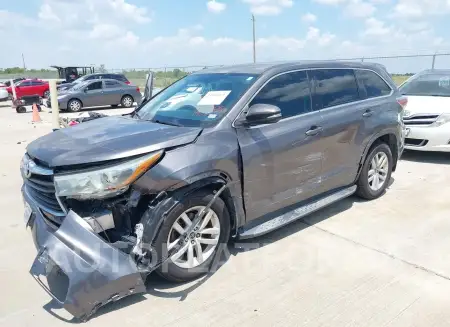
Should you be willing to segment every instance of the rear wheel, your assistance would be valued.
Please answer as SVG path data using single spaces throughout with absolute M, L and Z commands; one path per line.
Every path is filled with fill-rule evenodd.
M 371 200 L 380 197 L 388 186 L 392 172 L 393 162 L 392 153 L 388 145 L 384 143 L 380 143 L 372 148 L 365 161 L 360 174 L 357 185 L 358 186 L 356 194 L 365 199 Z
M 76 99 L 73 99 L 68 102 L 67 109 L 71 112 L 77 112 L 81 110 L 82 109 L 82 105 L 81 101 L 80 101 Z
M 26 108 L 24 106 L 20 106 L 16 108 L 16 112 L 19 113 L 26 113 Z
M 211 264 L 216 254 L 228 241 L 230 229 L 230 217 L 224 202 L 218 197 L 195 230 L 188 235 L 184 235 L 188 227 L 192 225 L 192 222 L 196 214 L 207 206 L 213 195 L 207 192 L 200 192 L 189 196 L 182 201 L 168 214 L 167 219 L 164 225 L 161 229 L 156 239 L 155 246 L 159 258 L 163 257 L 177 245 L 179 241 L 183 245 L 177 252 L 172 255 L 168 262 L 157 270 L 158 274 L 168 280 L 178 282 L 183 282 L 192 280 L 208 272 Z
M 129 108 L 133 106 L 134 100 L 131 96 L 127 95 L 123 96 L 121 101 L 121 105 L 126 108 Z
M 48 90 L 44 92 L 43 97 L 45 98 L 49 98 L 50 96 L 50 91 Z

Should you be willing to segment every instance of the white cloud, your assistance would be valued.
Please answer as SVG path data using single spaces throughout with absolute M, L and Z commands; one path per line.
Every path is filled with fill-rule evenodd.
M 306 23 L 313 23 L 317 21 L 317 16 L 313 14 L 308 12 L 309 13 L 304 14 L 301 18 L 302 21 Z
M 368 18 L 365 22 L 366 28 L 363 34 L 367 36 L 383 36 L 388 35 L 392 32 L 390 28 L 386 26 L 384 22 L 372 17 Z
M 424 17 L 428 16 L 448 14 L 450 11 L 450 0 L 426 0 L 428 1 L 420 0 L 398 0 L 398 3 L 394 7 L 393 16 L 397 18 L 410 19 L 415 19 Z
M 349 0 L 344 10 L 345 13 L 349 15 L 349 16 L 362 18 L 372 16 L 376 10 L 376 8 L 373 4 L 359 0 Z
M 207 2 L 207 7 L 210 12 L 216 13 L 220 13 L 226 9 L 226 4 L 224 3 L 213 0 L 211 0 Z
M 105 39 L 105 40 L 117 38 L 123 35 L 123 31 L 119 26 L 111 24 L 98 24 L 93 27 L 89 34 L 89 37 L 93 39 Z
M 256 15 L 263 15 L 268 16 L 277 15 L 281 13 L 284 9 L 292 7 L 294 3 L 293 0 L 242 0 L 243 2 L 248 4 L 252 13 Z
M 152 19 L 148 16 L 148 12 L 147 8 L 143 7 L 139 7 L 133 4 L 128 3 L 124 0 L 112 0 L 108 1 L 108 2 L 112 9 L 117 13 L 121 14 L 125 17 L 129 19 L 138 23 L 147 23 Z

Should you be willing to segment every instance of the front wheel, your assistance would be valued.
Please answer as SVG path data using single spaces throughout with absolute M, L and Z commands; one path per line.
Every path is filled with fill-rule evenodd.
M 166 264 L 162 265 L 157 271 L 161 276 L 168 280 L 178 282 L 184 282 L 192 280 L 201 276 L 208 272 L 214 258 L 218 251 L 222 251 L 228 242 L 230 230 L 230 219 L 229 214 L 224 202 L 219 198 L 217 198 L 205 215 L 201 222 L 197 225 L 198 229 L 192 232 L 188 235 L 184 235 L 187 228 L 192 225 L 192 222 L 196 214 L 207 206 L 213 195 L 208 192 L 200 192 L 188 196 L 175 206 L 168 215 L 165 223 L 161 229 L 154 244 L 159 258 L 167 256 L 167 254 L 178 242 L 182 242 L 181 248 L 175 253 L 171 257 Z
M 371 200 L 380 197 L 386 189 L 388 187 L 392 172 L 393 162 L 392 153 L 388 145 L 384 143 L 382 143 L 375 146 L 368 155 L 365 161 L 357 183 L 357 195 L 365 199 Z

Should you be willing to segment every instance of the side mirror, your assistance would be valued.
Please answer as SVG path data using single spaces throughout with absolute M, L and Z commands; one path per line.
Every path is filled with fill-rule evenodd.
M 84 88 L 83 92 L 86 93 L 89 91 L 88 88 Z
M 244 125 L 254 125 L 275 123 L 281 120 L 282 116 L 280 108 L 276 106 L 268 104 L 255 104 L 250 107 L 245 115 L 240 122 Z

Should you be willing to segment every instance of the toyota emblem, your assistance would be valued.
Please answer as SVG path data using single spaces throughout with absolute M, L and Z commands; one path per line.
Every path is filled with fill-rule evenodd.
M 24 168 L 24 174 L 26 178 L 32 177 L 31 176 L 30 162 L 27 162 Z

